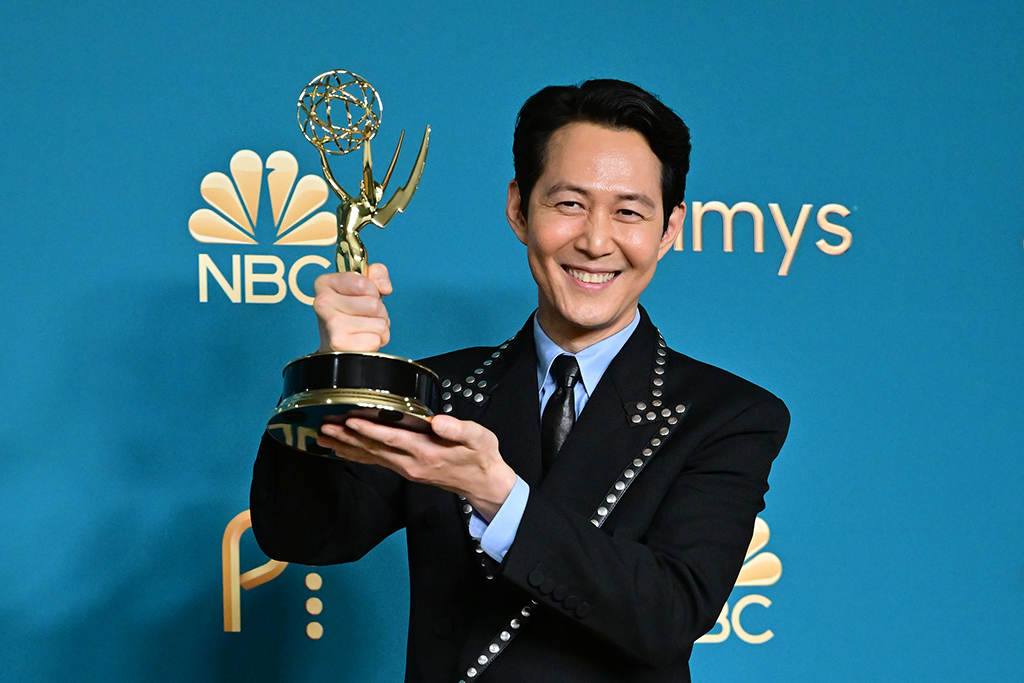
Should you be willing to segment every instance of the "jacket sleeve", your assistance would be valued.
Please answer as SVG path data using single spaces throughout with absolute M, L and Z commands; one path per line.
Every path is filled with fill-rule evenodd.
M 735 582 L 752 534 L 754 519 L 763 508 L 770 465 L 781 448 L 789 426 L 789 413 L 782 402 L 771 395 L 741 410 L 694 445 L 673 436 L 656 457 L 681 463 L 654 509 L 649 525 L 639 538 L 625 527 L 612 531 L 596 528 L 587 517 L 564 510 L 556 501 L 533 490 L 516 537 L 501 567 L 502 574 L 537 600 L 617 646 L 647 666 L 663 666 L 675 660 L 712 627 Z M 655 476 L 648 471 L 637 476 Z
M 281 444 L 268 434 L 264 433 L 255 464 L 250 494 L 250 506 L 253 532 L 261 549 L 272 559 L 311 565 L 322 565 L 354 561 L 360 558 L 393 532 L 404 526 L 404 480 L 392 472 L 380 467 L 352 463 L 313 455 Z

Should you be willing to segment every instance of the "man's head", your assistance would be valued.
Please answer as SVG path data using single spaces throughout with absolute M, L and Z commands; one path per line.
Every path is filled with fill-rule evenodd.
M 653 95 L 631 83 L 610 79 L 594 79 L 577 86 L 549 86 L 539 91 L 525 102 L 517 118 L 513 146 L 515 176 L 521 195 L 524 213 L 528 211 L 530 194 L 543 171 L 549 141 L 554 132 L 571 123 L 591 123 L 617 130 L 632 130 L 641 134 L 661 164 L 661 198 L 666 222 L 674 207 L 683 202 L 691 147 L 689 130 L 683 120 Z
M 682 121 L 652 96 L 633 85 L 617 81 L 590 81 L 578 87 L 548 87 L 528 100 L 521 111 L 515 139 L 516 177 L 509 185 L 507 218 L 518 238 L 527 246 L 528 261 L 539 291 L 538 318 L 542 328 L 562 348 L 576 352 L 621 330 L 631 322 L 640 296 L 653 275 L 658 261 L 670 248 L 681 229 L 685 213 L 683 190 L 688 163 L 689 133 Z

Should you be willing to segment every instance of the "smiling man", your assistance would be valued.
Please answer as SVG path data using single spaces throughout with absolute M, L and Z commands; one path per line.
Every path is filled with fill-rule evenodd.
M 785 438 L 790 417 L 783 403 L 759 386 L 670 350 L 637 301 L 682 227 L 690 142 L 684 122 L 651 94 L 627 82 L 595 79 L 577 86 L 547 87 L 529 99 L 520 112 L 514 139 L 515 177 L 508 187 L 507 219 L 525 249 L 538 290 L 538 309 L 519 333 L 498 347 L 465 349 L 423 361 L 443 378 L 443 413 L 432 420 L 432 434 L 420 434 L 352 418 L 341 425 L 324 425 L 319 443 L 341 459 L 321 458 L 290 449 L 265 436 L 254 469 L 251 504 L 254 535 L 272 558 L 315 565 L 354 561 L 400 527 L 408 534 L 411 599 L 406 681 L 689 681 L 688 661 L 693 642 L 712 627 L 734 583 L 767 488 L 768 471 Z M 366 277 L 350 272 L 319 277 L 315 305 L 323 350 L 377 350 L 389 340 L 389 319 L 382 298 L 392 290 L 385 267 L 375 263 Z

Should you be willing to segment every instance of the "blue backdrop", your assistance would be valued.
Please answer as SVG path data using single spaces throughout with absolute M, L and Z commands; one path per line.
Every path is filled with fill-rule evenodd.
M 297 131 L 294 102 L 305 83 L 324 70 L 343 67 L 366 77 L 383 94 L 385 118 L 374 148 L 385 158 L 404 127 L 414 144 L 428 122 L 433 128 L 427 172 L 408 210 L 384 230 L 364 234 L 372 259 L 387 262 L 393 275 L 391 353 L 416 357 L 501 340 L 517 329 L 535 305 L 535 287 L 503 212 L 515 112 L 541 86 L 605 76 L 633 80 L 663 97 L 692 127 L 694 144 L 684 241 L 666 256 L 643 301 L 672 347 L 762 383 L 788 402 L 794 417 L 791 435 L 772 473 L 764 519 L 783 574 L 769 585 L 737 586 L 726 619 L 693 654 L 696 681 L 1021 680 L 1024 601 L 1022 521 L 1024 226 L 1020 220 L 1024 12 L 1017 3 L 909 2 L 671 3 L 635 2 L 402 3 L 374 1 L 359 3 L 7 3 L 0 11 L 0 215 L 3 304 L 0 328 L 0 553 L 0 678 L 7 680 L 399 680 L 403 669 L 408 592 L 403 537 L 393 537 L 357 565 L 321 569 L 322 588 L 306 587 L 307 568 L 294 566 L 240 596 L 241 632 L 223 632 L 221 543 L 228 521 L 247 508 L 251 464 L 286 361 L 316 346 L 314 314 L 292 291 L 308 292 L 320 266 L 306 265 L 289 288 L 286 273 L 305 255 L 332 256 L 330 247 L 277 246 L 264 168 L 252 245 L 200 243 L 187 230 L 207 173 L 227 173 L 236 151 L 292 153 L 302 175 L 319 174 L 316 153 Z M 694 250 L 693 202 L 749 203 L 764 219 L 764 251 L 755 252 L 751 212 L 735 215 L 733 252 L 725 252 L 721 214 L 703 213 L 701 250 Z M 792 233 L 804 205 L 812 206 L 786 275 L 778 275 L 787 253 L 775 213 Z M 266 562 L 247 531 L 240 542 L 242 572 Z M 200 263 L 202 254 L 239 293 L 237 304 Z M 359 162 L 345 157 L 335 171 L 353 185 Z M 276 265 L 286 292 L 278 304 L 255 302 L 277 294 Z M 829 214 L 823 229 L 817 212 L 830 203 L 847 211 Z M 319 641 L 305 635 L 311 620 L 325 629 Z M 407 149 L 396 173 L 406 174 L 414 154 Z M 311 596 L 324 605 L 319 616 L 306 611 Z

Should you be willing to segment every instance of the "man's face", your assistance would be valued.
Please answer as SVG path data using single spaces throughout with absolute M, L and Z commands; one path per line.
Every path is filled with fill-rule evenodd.
M 611 335 L 630 324 L 640 295 L 653 276 L 658 260 L 668 251 L 682 226 L 686 205 L 674 208 L 665 231 L 661 189 L 661 164 L 640 133 L 629 130 L 615 130 L 588 123 L 572 123 L 554 132 L 548 144 L 544 169 L 530 195 L 527 220 L 523 215 L 520 196 L 515 180 L 508 186 L 507 217 L 518 238 L 527 246 L 530 267 L 539 289 L 538 319 L 545 332 L 564 349 L 575 352 Z

